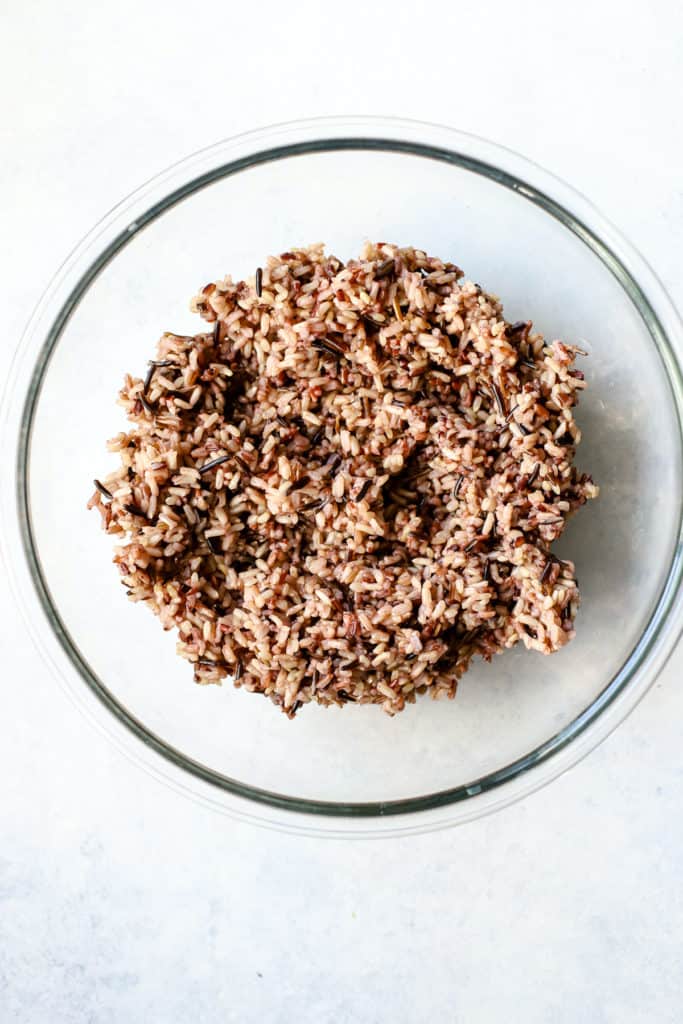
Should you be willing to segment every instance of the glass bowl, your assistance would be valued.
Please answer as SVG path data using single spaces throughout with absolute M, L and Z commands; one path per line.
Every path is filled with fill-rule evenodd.
M 548 781 L 587 753 L 620 722 L 653 682 L 681 629 L 681 324 L 663 288 L 644 261 L 585 199 L 557 179 L 511 151 L 447 128 L 407 121 L 353 117 L 281 125 L 219 143 L 166 170 L 112 210 L 67 259 L 35 312 L 10 371 L 4 402 L 3 439 L 8 458 L 2 497 L 2 539 L 6 564 L 30 630 L 52 669 L 81 708 L 136 760 L 178 789 L 249 821 L 310 833 L 368 835 L 409 832 L 458 823 L 502 806 Z M 502 297 L 509 320 L 530 318 L 550 338 L 561 337 L 590 351 L 582 362 L 589 384 L 577 414 L 584 437 L 576 462 L 601 485 L 601 496 L 573 518 L 557 552 L 576 561 L 583 599 L 574 642 L 550 658 L 518 649 L 474 666 L 451 703 L 422 699 L 393 720 L 374 707 L 307 708 L 292 722 L 263 700 L 230 686 L 196 687 L 189 665 L 175 656 L 175 640 L 146 609 L 127 602 L 112 563 L 112 539 L 100 531 L 99 516 L 86 510 L 92 478 L 115 464 L 104 443 L 125 424 L 115 400 L 125 370 L 142 372 L 162 330 L 190 333 L 203 329 L 187 305 L 197 288 L 223 274 L 248 275 L 271 253 L 322 240 L 343 259 L 357 253 L 367 238 L 411 244 L 458 263 L 470 278 Z

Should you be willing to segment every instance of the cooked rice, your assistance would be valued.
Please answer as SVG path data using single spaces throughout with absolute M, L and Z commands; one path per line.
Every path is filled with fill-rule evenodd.
M 213 328 L 193 337 L 164 333 L 145 379 L 126 375 L 120 400 L 133 427 L 108 443 L 122 464 L 98 486 L 88 505 L 99 509 L 106 530 L 124 539 L 115 556 L 129 598 L 149 604 L 165 629 L 178 628 L 178 653 L 193 663 L 197 683 L 219 682 L 228 675 L 247 690 L 265 694 L 291 717 L 304 704 L 378 703 L 394 714 L 421 693 L 451 697 L 475 653 L 486 659 L 519 641 L 542 653 L 554 652 L 572 638 L 579 597 L 573 564 L 550 552 L 571 513 L 598 491 L 572 464 L 580 435 L 572 410 L 586 382 L 574 365 L 577 348 L 532 332 L 530 322 L 506 323 L 499 300 L 466 280 L 458 268 L 413 248 L 367 244 L 360 258 L 344 264 L 317 245 L 271 257 L 252 282 L 225 280 L 207 285 L 191 304 Z

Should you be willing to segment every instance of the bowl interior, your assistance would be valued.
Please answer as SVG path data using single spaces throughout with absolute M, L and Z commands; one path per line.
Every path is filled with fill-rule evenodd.
M 291 156 L 231 173 L 166 210 L 140 232 L 131 227 L 130 240 L 105 267 L 80 300 L 59 339 L 46 370 L 35 409 L 27 471 L 34 545 L 56 611 L 94 678 L 149 731 L 186 758 L 231 779 L 288 796 L 346 803 L 404 799 L 462 786 L 517 761 L 571 723 L 600 694 L 636 646 L 656 603 L 674 551 L 681 489 L 679 444 L 675 408 L 661 358 L 635 306 L 597 255 L 570 230 L 523 195 L 483 174 L 424 156 L 365 150 Z M 591 354 L 580 363 L 590 384 L 577 414 L 584 436 L 576 461 L 601 484 L 602 494 L 572 520 L 557 552 L 575 560 L 583 598 L 574 642 L 550 659 L 517 649 L 470 670 L 452 703 L 423 699 L 393 720 L 374 708 L 323 709 L 309 705 L 292 723 L 267 702 L 232 687 L 195 687 L 190 667 L 174 655 L 175 640 L 145 608 L 128 603 L 111 560 L 112 540 L 100 531 L 98 514 L 85 511 L 93 476 L 103 476 L 116 461 L 104 451 L 106 439 L 126 426 L 115 398 L 125 371 L 142 374 L 162 330 L 191 333 L 203 328 L 187 307 L 193 292 L 217 276 L 250 274 L 271 253 L 320 240 L 343 259 L 356 254 L 365 238 L 415 245 L 458 263 L 473 280 L 502 297 L 508 319 L 530 318 L 548 336 L 583 345 Z

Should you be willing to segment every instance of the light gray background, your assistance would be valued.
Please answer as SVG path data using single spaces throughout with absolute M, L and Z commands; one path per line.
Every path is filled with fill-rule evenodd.
M 361 843 L 299 839 L 237 825 L 171 793 L 111 749 L 70 704 L 33 650 L 4 582 L 0 577 L 3 665 L 0 716 L 0 1022 L 275 1022 L 512 1022 L 656 1024 L 681 1019 L 683 850 L 682 651 L 628 721 L 586 761 L 545 790 L 494 817 L 444 833 L 414 839 Z M 319 114 L 373 112 L 442 121 L 510 145 L 566 178 L 595 201 L 649 257 L 679 305 L 683 302 L 681 147 L 683 11 L 673 0 L 653 4 L 504 2 L 420 6 L 416 3 L 168 3 L 66 4 L 4 4 L 0 18 L 2 273 L 5 294 L 1 351 L 7 359 L 38 296 L 61 259 L 107 208 L 163 166 L 218 138 L 274 121 Z

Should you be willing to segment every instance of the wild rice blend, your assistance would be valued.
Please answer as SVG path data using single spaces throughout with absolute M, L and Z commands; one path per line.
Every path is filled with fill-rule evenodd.
M 486 658 L 519 642 L 545 654 L 570 640 L 579 596 L 573 565 L 550 552 L 571 513 L 598 492 L 590 477 L 579 474 L 572 463 L 580 436 L 572 412 L 585 379 L 573 366 L 577 349 L 558 341 L 547 344 L 528 322 L 506 323 L 499 300 L 463 279 L 460 269 L 418 250 L 381 243 L 366 245 L 360 258 L 344 264 L 318 245 L 272 257 L 252 281 L 209 283 L 191 304 L 212 327 L 194 337 L 163 334 L 144 380 L 127 375 L 120 399 L 133 426 L 108 444 L 121 458 L 121 468 L 99 483 L 89 505 L 99 508 L 105 529 L 123 540 L 114 557 L 130 598 L 149 604 L 165 629 L 178 628 L 178 652 L 193 663 L 196 682 L 211 683 L 232 675 L 237 685 L 266 695 L 292 717 L 303 704 L 379 703 L 392 714 L 423 692 L 451 697 L 475 653 Z

